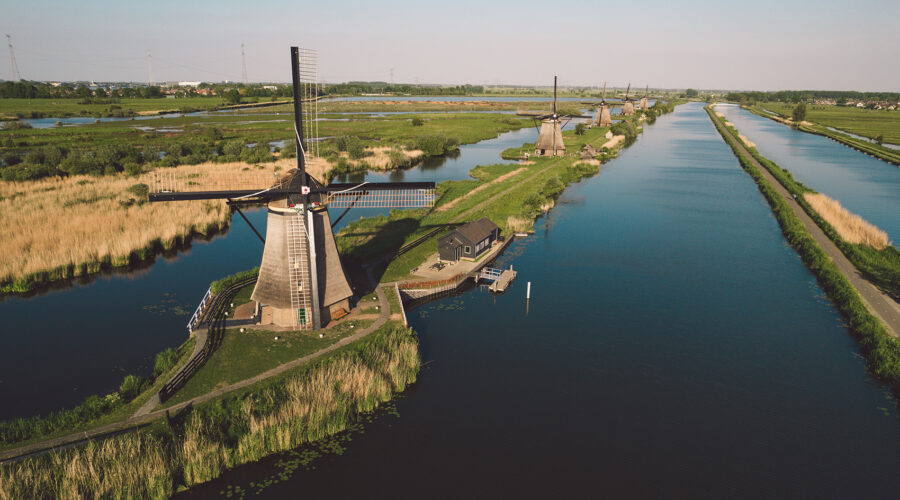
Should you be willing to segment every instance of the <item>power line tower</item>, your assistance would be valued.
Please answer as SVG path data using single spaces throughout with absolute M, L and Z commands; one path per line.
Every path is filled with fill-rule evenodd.
M 245 86 L 248 82 L 246 63 L 245 53 L 244 49 L 244 45 L 242 42 L 241 47 L 242 70 L 242 82 Z
M 20 75 L 15 57 L 14 50 L 13 46 L 11 42 L 11 37 L 9 34 L 5 34 L 8 41 L 8 45 L 10 56 L 10 62 L 11 66 L 12 74 L 14 81 L 21 81 Z
M 148 82 L 146 86 L 151 87 L 153 83 L 152 62 L 152 57 L 150 49 L 147 50 L 148 68 Z

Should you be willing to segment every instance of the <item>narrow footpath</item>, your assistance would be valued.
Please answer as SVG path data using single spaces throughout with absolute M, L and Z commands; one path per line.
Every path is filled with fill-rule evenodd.
M 762 165 L 751 155 L 742 142 L 736 140 L 735 144 L 763 177 L 767 180 L 786 201 L 789 206 L 815 240 L 857 290 L 868 309 L 882 321 L 890 335 L 894 337 L 900 337 L 900 304 L 893 298 L 865 279 L 834 243 L 811 218 L 781 183 Z M 721 125 L 721 119 L 713 113 L 711 117 Z

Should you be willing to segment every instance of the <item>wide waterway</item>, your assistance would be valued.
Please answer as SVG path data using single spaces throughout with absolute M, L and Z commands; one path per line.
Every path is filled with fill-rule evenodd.
M 499 264 L 515 266 L 520 275 L 506 295 L 496 296 L 477 290 L 411 311 L 410 324 L 419 334 L 424 365 L 418 383 L 395 402 L 397 416 L 383 414 L 354 434 L 342 454 L 319 458 L 306 469 L 279 476 L 290 453 L 242 467 L 191 493 L 201 498 L 239 488 L 275 497 L 461 497 L 766 498 L 771 497 L 894 498 L 900 481 L 900 422 L 885 389 L 868 377 L 858 348 L 813 277 L 784 239 L 767 203 L 716 132 L 700 103 L 691 103 L 662 118 L 596 176 L 568 188 L 531 237 L 513 244 Z M 532 281 L 532 300 L 526 305 L 525 286 Z
M 719 105 L 715 106 L 741 133 L 757 144 L 758 152 L 792 173 L 795 178 L 811 188 L 839 201 L 845 208 L 869 221 L 888 233 L 895 246 L 900 244 L 900 169 L 896 166 L 864 154 L 825 137 L 800 131 L 742 109 L 735 105 Z

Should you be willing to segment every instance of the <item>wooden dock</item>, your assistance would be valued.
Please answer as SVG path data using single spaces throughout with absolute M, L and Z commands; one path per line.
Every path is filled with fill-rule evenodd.
M 508 269 L 503 271 L 500 275 L 489 287 L 489 291 L 497 293 L 503 293 L 507 289 L 511 282 L 515 279 L 517 272 L 512 269 Z

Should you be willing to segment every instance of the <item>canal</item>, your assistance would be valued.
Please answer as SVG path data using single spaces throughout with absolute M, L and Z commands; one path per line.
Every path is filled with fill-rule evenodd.
M 718 104 L 716 110 L 723 113 L 739 132 L 757 144 L 758 151 L 764 156 L 791 172 L 794 177 L 809 187 L 839 201 L 845 207 L 888 233 L 895 246 L 900 244 L 900 173 L 898 167 L 859 152 L 825 137 L 796 130 L 732 105 Z
M 766 202 L 716 132 L 700 103 L 689 103 L 662 117 L 596 176 L 568 188 L 531 237 L 514 243 L 499 264 L 515 266 L 520 275 L 506 295 L 494 296 L 479 290 L 426 305 L 409 313 L 411 325 L 419 334 L 424 365 L 418 383 L 394 403 L 393 409 L 350 435 L 344 450 L 288 473 L 302 450 L 238 468 L 189 495 L 199 497 L 237 491 L 273 496 L 378 497 L 753 497 L 895 497 L 898 484 L 900 430 L 894 405 L 883 388 L 867 376 L 858 348 L 810 272 L 784 240 Z M 526 304 L 525 286 L 532 281 L 532 299 Z

